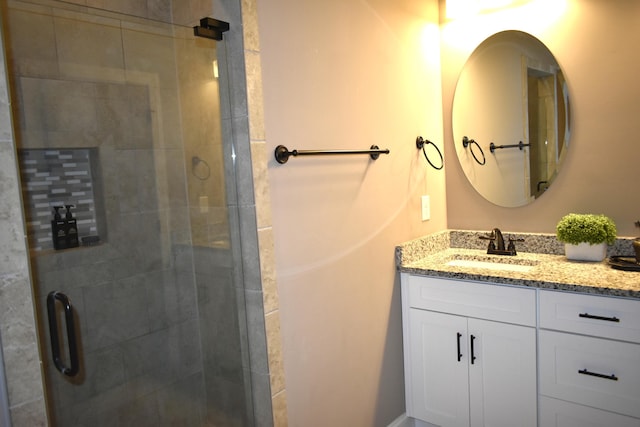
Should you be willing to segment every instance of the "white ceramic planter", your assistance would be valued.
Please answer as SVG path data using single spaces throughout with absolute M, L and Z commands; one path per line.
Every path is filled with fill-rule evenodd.
M 569 260 L 584 261 L 602 261 L 606 257 L 607 245 L 606 243 L 592 245 L 588 243 L 581 243 L 576 245 L 565 243 L 565 255 Z

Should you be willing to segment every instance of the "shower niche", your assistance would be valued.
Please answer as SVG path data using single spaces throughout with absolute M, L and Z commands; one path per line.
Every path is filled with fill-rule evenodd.
M 28 238 L 31 251 L 34 255 L 44 255 L 54 250 L 51 222 L 54 218 L 54 206 L 64 206 L 60 211 L 64 220 L 67 205 L 71 205 L 77 224 L 80 248 L 108 244 L 127 254 L 135 248 L 140 252 L 146 252 L 138 247 L 142 244 L 141 230 L 159 232 L 161 227 L 157 218 L 149 219 L 150 214 L 171 203 L 159 201 L 160 195 L 168 194 L 168 184 L 172 178 L 158 162 L 165 162 L 174 156 L 158 148 L 158 119 L 152 116 L 160 109 L 156 88 L 143 82 L 131 83 L 19 76 L 17 80 L 18 86 L 21 147 L 18 151 Z
M 94 246 L 106 238 L 106 227 L 99 171 L 98 150 L 94 148 L 67 148 L 65 149 L 19 149 L 19 157 L 23 196 L 26 216 L 27 232 L 30 248 L 34 251 L 45 251 L 54 249 L 51 221 L 54 219 L 55 207 L 60 207 L 59 212 L 63 219 L 66 214 L 66 208 L 70 207 L 76 222 L 80 246 Z

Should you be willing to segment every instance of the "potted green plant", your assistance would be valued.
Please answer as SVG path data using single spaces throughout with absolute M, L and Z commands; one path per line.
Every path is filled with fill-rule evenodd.
M 558 223 L 556 228 L 556 232 L 558 240 L 565 243 L 565 254 L 568 259 L 584 261 L 602 261 L 606 256 L 607 244 L 611 245 L 615 242 L 617 231 L 615 224 L 610 218 L 604 215 L 588 214 L 579 214 L 571 213 L 563 217 Z

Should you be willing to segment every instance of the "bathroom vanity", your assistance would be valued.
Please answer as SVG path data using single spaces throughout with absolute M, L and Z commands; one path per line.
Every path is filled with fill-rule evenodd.
M 478 234 L 473 232 L 445 231 L 398 247 L 396 257 L 401 279 L 405 369 L 406 410 L 417 426 L 539 426 L 544 427 L 607 426 L 640 426 L 640 273 L 615 270 L 604 263 L 579 263 L 567 261 L 552 236 L 524 235 L 526 250 L 513 257 L 489 255 L 477 244 Z

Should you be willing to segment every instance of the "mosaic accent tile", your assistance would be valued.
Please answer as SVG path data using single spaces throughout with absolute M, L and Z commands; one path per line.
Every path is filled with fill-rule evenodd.
M 91 167 L 92 157 L 98 155 L 94 149 L 25 149 L 19 151 L 19 159 L 21 166 L 21 175 L 27 221 L 27 233 L 31 249 L 40 251 L 52 249 L 53 245 L 51 233 L 51 221 L 53 217 L 54 206 L 74 205 L 72 212 L 77 221 L 79 237 L 98 234 L 93 180 Z M 59 211 L 63 217 L 66 212 L 64 208 Z

